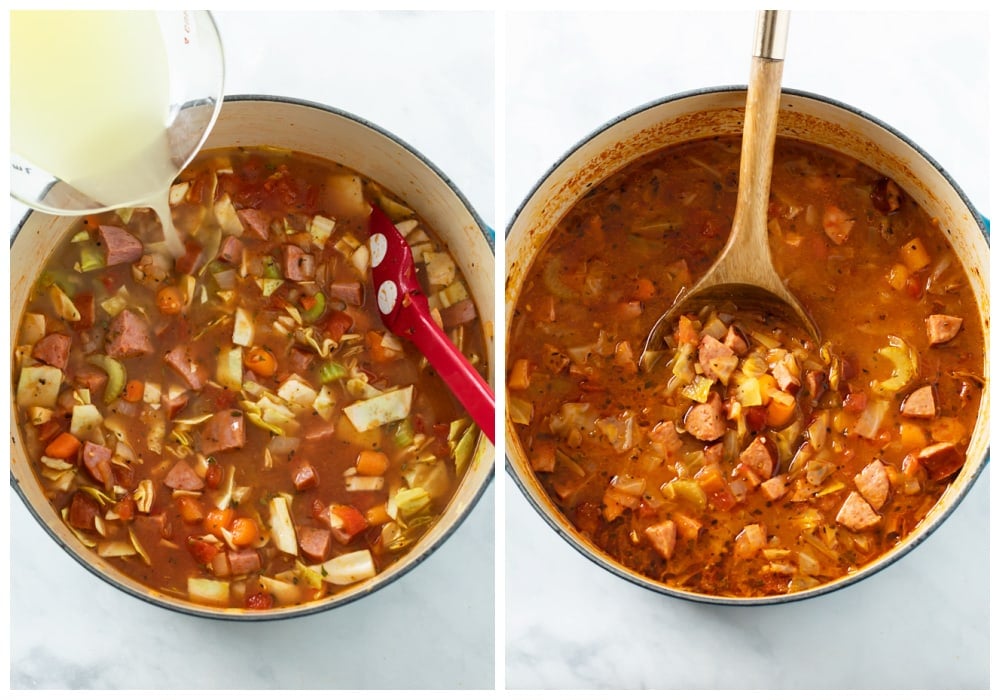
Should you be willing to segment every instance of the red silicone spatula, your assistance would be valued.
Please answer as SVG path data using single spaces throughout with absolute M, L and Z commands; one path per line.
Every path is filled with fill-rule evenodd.
M 487 383 L 435 322 L 431 316 L 427 299 L 417 280 L 411 248 L 386 214 L 373 204 L 369 227 L 370 237 L 368 243 L 371 254 L 372 275 L 379 311 L 385 325 L 393 333 L 414 343 L 425 356 L 490 441 L 494 442 L 495 399 L 492 391 Z

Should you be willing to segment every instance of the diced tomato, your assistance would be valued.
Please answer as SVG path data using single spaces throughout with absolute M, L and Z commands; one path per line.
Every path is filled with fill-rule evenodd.
M 923 286 L 921 285 L 919 275 L 915 273 L 907 277 L 904 288 L 907 294 L 914 299 L 920 299 L 923 294 Z
M 270 594 L 263 592 L 256 592 L 248 595 L 245 602 L 245 607 L 248 609 L 255 609 L 262 610 L 272 608 L 274 602 L 272 597 Z
M 201 564 L 208 564 L 222 549 L 221 543 L 216 543 L 208 542 L 197 537 L 192 536 L 187 539 L 186 545 L 193 558 Z
M 354 318 L 343 311 L 333 310 L 327 317 L 325 321 L 325 326 L 328 337 L 335 342 L 339 342 L 342 337 L 354 324 Z
M 762 406 L 754 406 L 747 409 L 745 415 L 747 427 L 751 432 L 759 432 L 763 430 L 767 423 L 767 409 Z
M 353 506 L 349 505 L 338 505 L 332 506 L 332 513 L 344 523 L 338 529 L 350 538 L 367 528 L 368 524 L 362 512 Z
M 62 428 L 59 422 L 55 420 L 51 420 L 37 427 L 37 438 L 44 443 L 60 432 Z
M 89 292 L 80 292 L 73 297 L 74 306 L 76 307 L 80 315 L 80 319 L 70 325 L 76 330 L 86 330 L 93 326 L 95 319 L 95 302 L 93 293 Z
M 850 413 L 859 414 L 863 412 L 867 405 L 867 395 L 859 392 L 850 392 L 845 398 L 843 405 L 844 410 Z
M 205 483 L 208 488 L 216 488 L 220 485 L 223 475 L 222 467 L 219 464 L 213 463 L 208 465 L 205 476 Z
M 708 494 L 708 501 L 715 509 L 723 511 L 730 511 L 736 504 L 736 500 L 729 488 L 727 486 L 719 490 Z
M 131 496 L 126 495 L 122 500 L 118 502 L 112 507 L 112 511 L 123 521 L 128 522 L 134 519 L 136 512 L 136 506 L 135 502 Z

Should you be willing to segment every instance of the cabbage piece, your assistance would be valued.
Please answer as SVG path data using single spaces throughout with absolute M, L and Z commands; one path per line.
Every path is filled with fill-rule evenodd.
M 27 345 L 33 345 L 45 336 L 46 323 L 44 314 L 26 313 L 23 317 L 20 329 L 20 343 Z
M 237 345 L 245 347 L 249 347 L 253 342 L 254 328 L 253 321 L 250 313 L 241 307 L 237 307 L 234 316 L 234 326 L 232 338 L 232 342 Z
M 224 194 L 213 204 L 213 211 L 218 224 L 224 234 L 238 236 L 242 234 L 244 230 L 243 224 L 240 220 L 228 194 Z
M 78 322 L 81 318 L 80 313 L 69 296 L 56 284 L 52 284 L 49 288 L 49 293 L 52 304 L 57 315 L 64 320 L 71 322 Z
M 324 385 L 317 394 L 312 406 L 313 410 L 327 421 L 331 420 L 333 416 L 336 403 L 336 398 L 329 386 Z
M 92 404 L 75 405 L 72 410 L 70 433 L 81 440 L 87 440 L 104 445 L 104 439 L 101 429 L 104 419 L 100 411 Z
M 529 401 L 508 395 L 507 400 L 507 406 L 508 414 L 512 422 L 516 424 L 529 425 L 533 416 L 533 406 Z
M 376 573 L 374 561 L 369 550 L 364 549 L 339 556 L 321 564 L 311 567 L 315 571 L 319 572 L 323 579 L 335 585 L 346 585 L 373 577 Z
M 279 550 L 296 557 L 298 553 L 297 538 L 289 510 L 288 503 L 285 496 L 280 495 L 271 499 L 269 503 L 271 537 Z
M 216 380 L 224 387 L 234 391 L 238 391 L 242 388 L 243 370 L 242 348 L 238 347 L 233 347 L 227 349 L 221 350 L 218 356 L 216 368 Z
M 426 266 L 426 270 L 428 281 L 431 285 L 446 287 L 454 282 L 456 273 L 456 266 L 454 261 L 450 255 L 446 252 L 425 252 L 423 256 L 423 260 Z
M 188 577 L 188 597 L 194 602 L 220 606 L 228 606 L 230 597 L 229 582 L 213 579 Z
M 697 375 L 691 383 L 681 388 L 680 392 L 682 396 L 698 403 L 703 403 L 707 402 L 714 381 L 702 375 Z
M 300 588 L 293 583 L 274 578 L 264 576 L 260 576 L 258 580 L 265 590 L 267 592 L 273 596 L 278 603 L 286 605 L 298 603 L 302 600 L 302 592 Z
M 318 247 L 322 248 L 330 237 L 336 224 L 335 220 L 316 214 L 313 218 L 309 226 L 309 232 L 313 241 Z
M 288 403 L 294 412 L 301 413 L 311 410 L 313 404 L 318 396 L 316 390 L 304 379 L 296 374 L 291 374 L 280 386 L 277 391 L 277 395 Z
M 410 414 L 413 392 L 413 385 L 399 389 L 389 391 L 369 399 L 359 401 L 344 408 L 344 413 L 356 429 L 361 432 L 405 418 Z
M 55 407 L 63 377 L 63 373 L 60 369 L 46 365 L 23 367 L 20 374 L 17 391 L 17 402 L 19 407 L 24 408 L 32 406 L 47 408 Z
M 106 558 L 113 557 L 117 557 L 132 556 L 136 554 L 135 548 L 128 542 L 116 540 L 110 541 L 105 540 L 97 543 L 97 553 L 101 556 Z
M 418 486 L 413 488 L 400 488 L 394 495 L 392 500 L 398 513 L 404 520 L 411 518 L 430 506 L 431 500 L 430 494 L 423 488 Z

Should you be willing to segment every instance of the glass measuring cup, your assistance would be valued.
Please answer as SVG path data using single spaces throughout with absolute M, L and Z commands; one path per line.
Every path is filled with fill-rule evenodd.
M 213 19 L 208 11 L 112 12 L 15 11 L 11 13 L 11 196 L 31 208 L 55 215 L 81 215 L 132 206 L 153 206 L 163 222 L 169 185 L 197 152 L 209 134 L 222 105 L 224 68 L 221 40 Z

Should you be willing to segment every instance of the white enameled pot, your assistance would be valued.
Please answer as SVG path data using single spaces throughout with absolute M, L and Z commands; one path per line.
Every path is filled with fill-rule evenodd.
M 413 207 L 448 246 L 468 284 L 487 334 L 486 345 L 491 378 L 495 373 L 493 350 L 494 306 L 494 259 L 490 232 L 455 185 L 429 161 L 401 140 L 365 120 L 326 106 L 284 98 L 265 96 L 228 96 L 204 148 L 269 146 L 303 152 L 342 164 L 376 180 Z M 391 583 L 423 561 L 460 525 L 486 489 L 493 475 L 494 450 L 487 440 L 480 439 L 471 463 L 447 509 L 435 525 L 401 559 L 368 580 L 331 597 L 298 606 L 259 611 L 214 608 L 184 601 L 152 590 L 123 575 L 74 536 L 46 499 L 25 454 L 11 397 L 11 484 L 39 523 L 67 553 L 100 578 L 131 595 L 163 607 L 205 617 L 254 620 L 290 618 L 333 608 L 360 598 Z M 73 219 L 30 212 L 20 224 L 11 245 L 11 337 L 16 338 L 16 330 L 32 285 L 55 247 L 63 239 Z
M 741 133 L 747 91 L 734 87 L 683 93 L 639 108 L 608 123 L 578 144 L 543 176 L 515 213 L 507 230 L 505 298 L 507 330 L 528 269 L 557 222 L 590 187 L 645 154 L 670 145 L 718 135 Z M 821 96 L 795 91 L 783 92 L 777 133 L 834 149 L 855 158 L 898 182 L 931 216 L 939 220 L 967 274 L 976 297 L 989 358 L 989 250 L 987 228 L 961 190 L 928 154 L 887 125 L 853 108 Z M 989 461 L 989 369 L 987 365 L 977 426 L 972 435 L 964 467 L 920 525 L 895 547 L 851 575 L 803 592 L 758 598 L 731 598 L 680 591 L 638 574 L 616 562 L 582 536 L 552 502 L 533 473 L 508 416 L 506 420 L 505 440 L 508 472 L 543 519 L 584 556 L 618 576 L 649 589 L 690 600 L 721 604 L 756 605 L 810 598 L 845 587 L 890 565 L 926 539 L 958 506 Z

